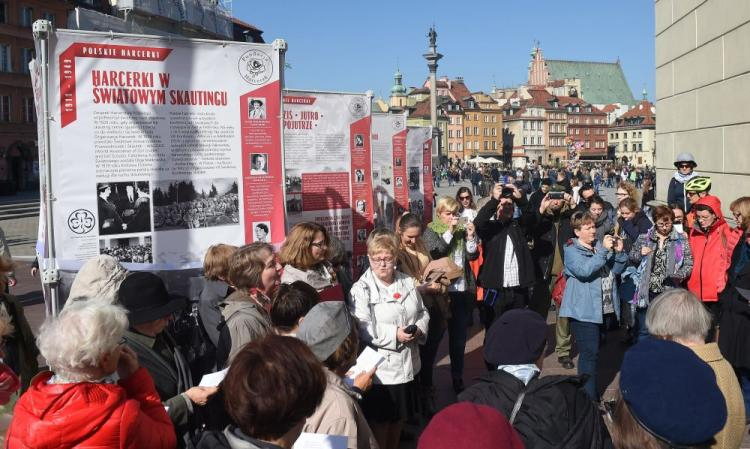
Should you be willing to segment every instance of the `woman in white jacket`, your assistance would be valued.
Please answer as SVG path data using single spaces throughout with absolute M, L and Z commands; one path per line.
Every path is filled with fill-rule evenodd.
M 397 236 L 389 231 L 374 232 L 368 239 L 367 246 L 370 267 L 351 288 L 351 295 L 355 308 L 355 315 L 360 320 L 360 337 L 385 359 L 376 370 L 373 389 L 364 397 L 363 409 L 381 449 L 397 449 L 403 422 L 416 414 L 417 394 L 414 379 L 420 368 L 418 344 L 425 344 L 429 319 L 429 315 L 417 290 L 417 280 L 395 269 L 398 248 Z

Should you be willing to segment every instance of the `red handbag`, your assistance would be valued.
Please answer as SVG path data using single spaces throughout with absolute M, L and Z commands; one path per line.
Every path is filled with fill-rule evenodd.
M 561 272 L 556 279 L 552 289 L 551 296 L 553 301 L 554 301 L 558 308 L 560 307 L 562 302 L 565 288 L 566 284 L 566 279 L 562 272 Z

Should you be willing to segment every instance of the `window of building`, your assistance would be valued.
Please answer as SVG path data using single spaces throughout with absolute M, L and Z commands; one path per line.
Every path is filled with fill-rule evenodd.
M 11 57 L 11 46 L 6 44 L 0 44 L 0 72 L 12 72 Z
M 453 151 L 453 144 L 451 143 L 448 144 L 448 149 L 449 151 Z
M 629 143 L 625 142 L 623 144 L 623 151 L 626 152 L 628 151 L 628 144 Z
M 480 149 L 479 145 L 479 141 L 474 141 L 474 148 L 475 150 L 479 150 Z
M 33 58 L 34 52 L 34 50 L 30 48 L 25 48 L 23 49 L 22 50 L 22 63 L 21 72 L 25 73 L 29 73 L 29 64 Z
M 29 7 L 24 7 L 20 9 L 20 26 L 27 27 L 31 27 L 33 20 L 33 8 Z
M 5 1 L 1 1 L 3 2 L 0 2 L 0 23 L 6 23 L 8 22 L 7 13 L 8 12 L 7 8 L 7 4 Z
M 467 136 L 471 135 L 470 128 L 471 127 L 466 127 L 465 130 L 465 135 Z
M 24 114 L 24 121 L 27 123 L 36 123 L 36 115 L 33 97 L 26 97 L 23 104 L 24 108 L 23 112 Z
M 493 127 L 491 131 L 492 136 L 496 136 L 497 134 L 497 128 L 495 128 Z
M 525 130 L 530 128 L 528 127 L 529 123 L 527 121 L 523 121 L 523 129 Z
M 575 130 L 575 134 L 578 135 L 580 134 L 580 129 L 576 128 Z
M 486 139 L 483 143 L 484 150 L 489 150 L 489 141 L 486 141 Z
M 456 130 L 456 136 L 457 138 L 461 138 L 462 137 L 462 133 L 461 129 L 457 129 L 459 130 Z
M 479 127 L 474 127 L 473 131 L 473 135 L 478 136 L 479 134 Z
M 627 139 L 628 137 L 628 136 L 627 132 L 624 132 L 623 135 L 623 139 Z
M 474 121 L 478 121 L 478 114 L 475 113 L 473 119 Z
M 462 142 L 461 144 L 460 142 L 456 144 L 456 147 L 457 151 L 462 151 Z
M 449 128 L 448 133 L 448 137 L 451 138 L 453 137 L 453 130 L 450 130 Z
M 494 113 L 492 116 L 492 123 L 497 123 L 497 117 Z
M 585 141 L 585 148 L 590 149 L 590 141 Z
M 527 145 L 528 141 L 528 138 L 527 137 L 523 137 L 523 145 Z
M 470 121 L 470 114 L 466 114 L 465 117 L 466 120 L 469 121 Z
M 483 127 L 483 135 L 486 137 L 490 136 L 489 135 L 489 129 L 485 127 L 484 129 Z
M 11 97 L 6 95 L 0 97 L 0 122 L 11 122 Z
M 462 118 L 461 116 L 457 116 L 456 119 L 456 123 L 457 125 L 461 125 L 462 123 Z
M 585 128 L 585 135 L 589 135 L 590 134 L 590 130 L 589 128 Z
M 642 131 L 638 131 L 638 137 L 641 138 L 642 138 Z

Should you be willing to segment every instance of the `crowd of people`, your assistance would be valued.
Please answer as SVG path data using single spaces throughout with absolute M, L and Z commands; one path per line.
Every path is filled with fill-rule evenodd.
M 154 206 L 154 229 L 198 228 L 239 223 L 239 214 L 238 195 L 234 193 L 228 193 L 217 197 L 204 198 L 168 205 Z
M 152 249 L 151 245 L 130 245 L 128 246 L 118 246 L 101 248 L 99 253 L 111 256 L 121 262 L 136 263 L 153 263 Z
M 698 175 L 692 155 L 678 156 L 667 202 L 641 201 L 640 193 L 654 188 L 652 174 L 642 170 L 643 185 L 639 190 L 628 172 L 590 168 L 527 175 L 525 171 L 511 179 L 493 180 L 487 196 L 468 186 L 436 202 L 434 220 L 424 224 L 420 215 L 407 212 L 399 217 L 394 230 L 376 228 L 367 236 L 365 269 L 354 279 L 344 246 L 320 224 L 305 222 L 293 226 L 279 250 L 261 241 L 239 247 L 217 244 L 206 251 L 203 274 L 189 299 L 173 294 L 161 277 L 149 272 L 127 272 L 108 254 L 90 260 L 80 269 L 61 314 L 46 319 L 34 344 L 10 294 L 0 302 L 0 335 L 6 335 L 4 365 L 0 365 L 0 400 L 21 387 L 5 447 L 239 448 L 290 449 L 303 433 L 341 437 L 349 448 L 399 448 L 407 422 L 421 421 L 427 425 L 418 437 L 418 448 L 740 448 L 750 400 L 750 196 L 732 201 L 733 227 L 724 219 L 720 199 L 710 194 L 711 179 Z M 613 397 L 603 397 L 598 378 L 603 338 L 618 328 L 627 347 Z M 472 383 L 463 377 L 467 336 L 476 308 L 485 330 L 482 354 L 488 372 Z M 438 411 L 434 373 L 439 346 L 447 330 L 452 386 L 457 402 Z M 578 373 L 540 376 L 552 346 L 562 367 Z M 614 173 L 617 204 L 606 202 L 597 192 Z M 37 347 L 48 368 L 32 378 L 27 354 L 36 355 Z M 226 369 L 219 385 L 199 386 L 204 375 Z M 359 370 L 358 356 L 366 351 L 371 364 Z M 550 310 L 556 310 L 553 338 L 547 323 Z M 17 329 L 2 326 L 5 315 Z M 21 379 L 3 381 L 4 372 Z

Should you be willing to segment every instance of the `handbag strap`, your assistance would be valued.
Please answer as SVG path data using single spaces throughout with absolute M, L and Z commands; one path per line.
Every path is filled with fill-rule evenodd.
M 509 422 L 512 426 L 514 422 L 525 398 L 526 393 L 526 389 L 524 387 L 524 389 L 519 395 L 515 403 L 510 416 L 509 421 Z

